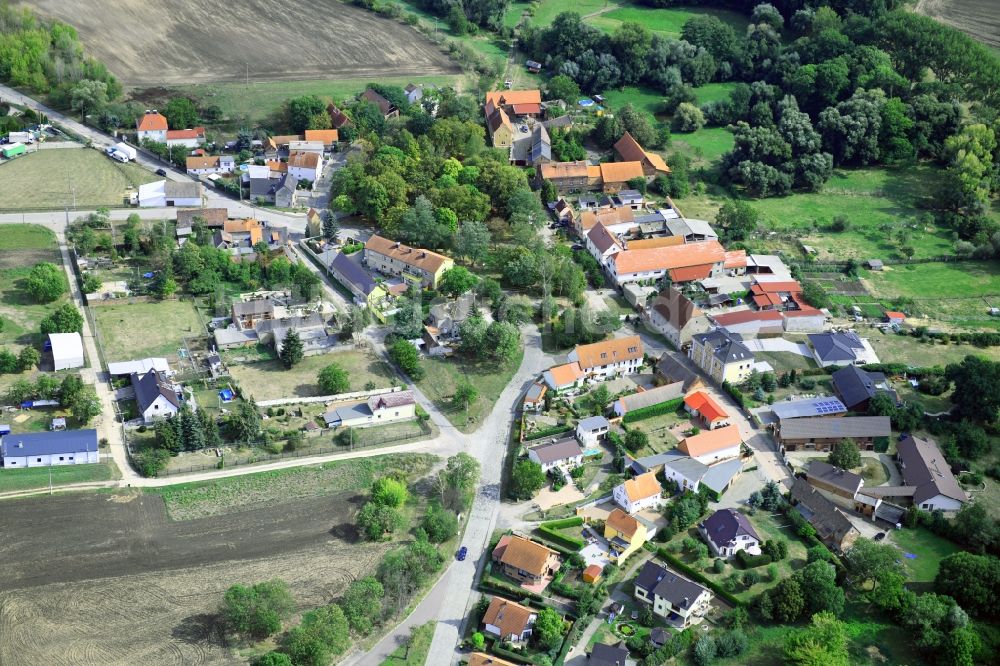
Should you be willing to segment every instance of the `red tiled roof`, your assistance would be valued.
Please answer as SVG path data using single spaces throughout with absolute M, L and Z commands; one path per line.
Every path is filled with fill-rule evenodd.
M 517 103 L 511 105 L 513 115 L 525 115 L 534 114 L 536 115 L 541 113 L 541 107 L 540 103 Z
M 159 113 L 153 112 L 149 112 L 142 115 L 137 122 L 137 131 L 162 131 L 168 129 L 168 123 L 166 117 Z
M 701 416 L 709 423 L 727 418 L 728 414 L 723 407 L 716 402 L 711 396 L 702 391 L 697 391 L 685 397 L 684 401 L 685 405 L 694 410 L 698 411 Z
M 169 130 L 166 135 L 167 140 L 177 140 L 186 139 L 203 138 L 205 134 L 205 127 L 196 127 L 192 128 L 179 130 Z

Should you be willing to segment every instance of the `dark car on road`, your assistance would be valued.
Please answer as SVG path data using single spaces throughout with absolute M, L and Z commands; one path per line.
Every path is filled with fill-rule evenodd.
M 463 546 L 457 552 L 457 561 L 463 561 L 466 559 L 468 551 L 467 547 Z
M 167 173 L 165 169 L 161 168 L 156 170 L 156 175 L 163 177 L 167 177 Z

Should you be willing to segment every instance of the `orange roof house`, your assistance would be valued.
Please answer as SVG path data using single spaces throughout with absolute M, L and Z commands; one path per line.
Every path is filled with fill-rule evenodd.
M 505 535 L 499 541 L 492 554 L 492 560 L 500 566 L 505 575 L 525 583 L 538 584 L 558 570 L 560 566 L 559 555 L 555 550 L 516 535 Z
M 536 89 L 529 90 L 512 90 L 492 91 L 486 92 L 485 101 L 487 104 L 491 103 L 495 106 L 536 105 L 540 105 L 542 100 L 540 90 Z
M 685 240 L 683 236 L 665 236 L 665 237 L 645 239 L 633 240 L 626 241 L 627 245 L 627 249 L 648 249 L 664 247 L 670 247 L 684 244 Z
M 708 394 L 703 391 L 697 391 L 686 396 L 684 400 L 685 408 L 690 412 L 698 415 L 708 425 L 709 429 L 715 428 L 715 424 L 721 424 L 729 420 L 729 416 L 723 407 Z
M 296 167 L 308 169 L 316 169 L 319 165 L 321 161 L 321 157 L 315 152 L 293 151 L 289 156 L 287 165 L 290 167 Z
M 140 116 L 137 122 L 137 132 L 160 132 L 168 130 L 168 122 L 165 116 L 155 111 L 148 111 Z
M 639 523 L 634 517 L 630 516 L 619 508 L 616 508 L 611 511 L 606 520 L 606 526 L 627 538 L 631 539 L 639 529 Z
M 249 233 L 251 246 L 263 240 L 261 223 L 257 220 L 253 218 L 226 220 L 223 225 L 223 231 L 227 233 Z
M 573 362 L 562 365 L 553 367 L 543 373 L 543 377 L 546 384 L 554 391 L 558 391 L 575 386 L 577 382 L 583 378 L 585 374 L 581 369 L 579 363 Z
M 668 271 L 671 279 L 675 283 L 692 281 L 707 278 L 725 262 L 725 250 L 718 241 L 713 240 L 666 247 L 639 249 L 629 249 L 614 255 L 611 260 L 619 282 L 624 275 Z
M 306 129 L 304 133 L 305 141 L 322 141 L 325 146 L 329 146 L 335 143 L 339 140 L 339 133 L 337 129 L 315 130 Z
M 584 372 L 599 370 L 611 365 L 622 364 L 638 365 L 644 357 L 643 343 L 638 335 L 621 338 L 616 338 L 596 343 L 584 345 L 577 345 L 567 358 L 572 362 L 576 361 Z
M 747 255 L 745 250 L 725 251 L 724 269 L 738 271 L 740 269 L 746 269 L 747 263 Z
M 621 162 L 601 163 L 599 166 L 602 186 L 605 192 L 616 191 L 626 186 L 628 181 L 637 178 L 645 178 L 642 163 L 637 161 L 630 161 L 628 162 Z
M 203 157 L 197 156 L 186 158 L 186 169 L 189 171 L 195 170 L 214 169 L 218 168 L 220 159 L 219 156 L 205 156 Z
M 492 633 L 499 636 L 503 640 L 521 641 L 527 638 L 530 633 L 530 628 L 537 615 L 537 611 L 512 601 L 499 597 L 493 597 L 483 618 L 483 623 L 488 633 Z
M 686 438 L 679 443 L 678 450 L 705 464 L 726 458 L 738 456 L 742 437 L 736 425 L 729 425 L 706 431 Z
M 652 176 L 670 173 L 670 169 L 660 155 L 644 150 L 629 132 L 625 133 L 614 146 L 615 151 L 621 161 L 626 162 L 640 162 L 645 176 Z
M 577 230 L 580 235 L 584 235 L 598 223 L 607 226 L 630 223 L 634 221 L 634 211 L 629 207 L 620 207 L 618 208 L 604 209 L 596 211 L 586 210 L 581 213 L 577 222 Z

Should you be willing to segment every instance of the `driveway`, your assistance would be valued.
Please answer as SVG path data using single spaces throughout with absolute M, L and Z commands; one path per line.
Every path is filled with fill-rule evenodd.
M 766 338 L 764 339 L 746 339 L 742 342 L 752 351 L 759 352 L 786 352 L 795 354 L 812 359 L 812 354 L 806 343 L 798 343 L 780 338 Z

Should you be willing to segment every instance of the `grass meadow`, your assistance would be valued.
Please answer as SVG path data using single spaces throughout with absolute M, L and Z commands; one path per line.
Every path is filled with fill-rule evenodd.
M 153 356 L 176 357 L 185 337 L 205 335 L 204 325 L 191 301 L 177 300 L 160 301 L 130 304 L 124 303 L 90 308 L 96 323 L 105 358 L 110 362 L 138 359 Z

